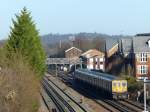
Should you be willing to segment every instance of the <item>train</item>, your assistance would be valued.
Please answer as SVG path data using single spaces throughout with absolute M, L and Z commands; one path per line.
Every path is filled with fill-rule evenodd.
M 110 97 L 110 98 L 118 100 L 121 99 L 119 100 L 123 99 L 127 99 L 128 97 L 127 84 L 127 80 L 105 73 L 102 73 L 98 72 L 85 69 L 77 69 L 76 71 L 75 69 L 74 78 L 77 82 L 78 81 L 88 84 L 89 85 L 93 85 L 91 86 L 97 88 L 101 91 L 99 92 L 103 92 L 105 95 L 109 95 Z

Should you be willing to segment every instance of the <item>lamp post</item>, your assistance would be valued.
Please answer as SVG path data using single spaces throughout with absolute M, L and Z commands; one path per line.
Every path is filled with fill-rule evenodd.
M 147 95 L 146 88 L 146 83 L 149 83 L 149 79 L 148 81 L 146 76 L 144 79 L 144 111 L 142 112 L 149 112 L 147 110 L 146 101 L 147 97 L 146 99 Z
M 82 63 L 82 58 L 80 61 L 81 70 L 83 68 Z
M 56 78 L 57 76 L 57 64 L 55 64 L 56 66 L 56 72 L 55 70 L 56 74 Z

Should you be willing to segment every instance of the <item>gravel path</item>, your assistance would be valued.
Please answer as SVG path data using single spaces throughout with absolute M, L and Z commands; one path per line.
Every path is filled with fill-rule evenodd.
M 49 112 L 46 106 L 45 105 L 44 101 L 43 100 L 41 96 L 40 99 L 40 107 L 38 112 Z

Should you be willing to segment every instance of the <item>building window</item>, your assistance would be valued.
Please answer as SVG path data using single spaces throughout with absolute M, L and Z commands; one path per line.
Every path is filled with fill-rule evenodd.
M 103 62 L 100 62 L 100 65 L 103 65 Z
M 93 62 L 93 58 L 89 58 L 90 63 Z
M 98 58 L 95 58 L 96 63 L 98 60 Z
M 148 65 L 138 65 L 138 73 L 141 74 L 147 74 L 148 72 Z
M 103 62 L 105 60 L 102 58 L 100 58 L 100 62 Z
M 147 53 L 141 53 L 139 56 L 139 61 L 142 62 L 147 62 L 147 57 L 148 59 Z

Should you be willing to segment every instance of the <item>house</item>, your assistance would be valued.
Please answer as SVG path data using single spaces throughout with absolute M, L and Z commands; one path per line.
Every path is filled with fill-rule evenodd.
M 87 63 L 87 69 L 92 69 L 105 71 L 105 53 L 99 51 L 95 49 L 91 49 L 82 54 L 82 56 L 86 58 L 87 60 L 86 65 Z
M 65 51 L 65 57 L 68 58 L 79 58 L 80 55 L 81 57 L 82 52 L 83 51 L 75 47 L 72 47 L 70 48 Z
M 145 77 L 146 77 L 150 78 L 150 34 L 137 34 L 137 35 L 131 38 L 121 39 L 120 49 L 124 57 L 125 58 L 131 61 L 127 62 L 130 63 L 133 65 L 134 69 L 134 74 L 136 77 L 136 78 L 140 80 L 144 78 Z
M 144 79 L 142 78 L 146 77 L 150 78 L 150 35 L 145 35 L 147 36 L 142 35 L 138 35 L 134 37 L 133 38 L 133 50 L 135 62 L 135 74 L 138 80 L 139 79 Z

